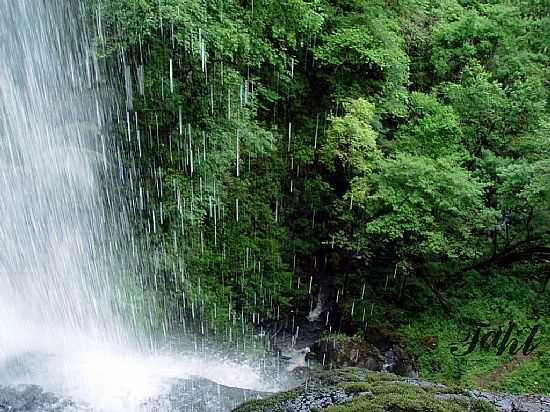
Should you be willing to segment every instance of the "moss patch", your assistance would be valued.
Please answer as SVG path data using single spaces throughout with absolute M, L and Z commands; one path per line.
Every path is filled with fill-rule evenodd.
M 445 412 L 460 412 L 464 411 L 483 412 L 495 412 L 495 408 L 487 402 L 475 399 L 466 391 L 459 388 L 449 388 L 439 385 L 421 381 L 411 380 L 387 373 L 379 373 L 357 368 L 344 368 L 330 371 L 323 370 L 313 372 L 307 385 L 260 400 L 249 401 L 237 408 L 234 412 L 261 412 L 304 411 L 321 410 L 329 412 Z M 311 399 L 318 400 L 322 406 L 310 403 Z M 300 398 L 309 400 L 301 406 Z M 344 397 L 331 395 L 344 393 Z

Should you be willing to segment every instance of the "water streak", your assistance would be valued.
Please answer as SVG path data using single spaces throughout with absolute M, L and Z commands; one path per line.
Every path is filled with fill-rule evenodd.
M 168 379 L 183 378 L 198 374 L 219 382 L 254 389 L 266 389 L 259 374 L 250 367 L 213 359 L 205 360 L 195 356 L 147 354 L 139 351 L 135 331 L 139 297 L 124 285 L 126 280 L 139 264 L 128 262 L 138 254 L 129 227 L 129 215 L 120 185 L 126 175 L 119 150 L 104 131 L 115 103 L 102 79 L 84 27 L 82 4 L 76 0 L 0 0 L 0 380 L 0 384 L 34 383 L 90 403 L 99 410 L 132 410 L 145 400 L 166 390 L 162 383 Z
M 122 247 L 115 228 L 106 224 L 107 211 L 104 206 L 101 163 L 105 142 L 99 129 L 106 116 L 99 92 L 90 88 L 94 67 L 81 24 L 68 10 L 78 3 L 52 2 L 28 0 L 0 0 L 0 155 L 0 243 L 0 357 L 13 352 L 63 346 L 86 345 L 105 340 L 123 342 L 126 338 L 117 324 L 116 280 L 121 269 L 117 252 Z

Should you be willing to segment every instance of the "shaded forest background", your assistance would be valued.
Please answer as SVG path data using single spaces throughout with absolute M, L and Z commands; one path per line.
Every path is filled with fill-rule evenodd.
M 125 106 L 117 130 L 127 147 L 136 179 L 132 186 L 141 235 L 154 259 L 144 290 L 155 303 L 166 329 L 192 325 L 203 334 L 207 329 L 227 340 L 249 325 L 260 327 L 268 320 L 306 316 L 317 307 L 330 332 L 364 337 L 374 330 L 391 330 L 415 356 L 423 377 L 454 383 L 476 384 L 504 390 L 549 393 L 550 261 L 550 3 L 546 0 L 479 1 L 367 0 L 105 0 L 90 2 L 97 29 L 94 46 L 103 58 L 118 60 L 125 79 Z M 540 324 L 544 333 L 540 349 L 526 357 L 497 356 L 489 348 L 460 359 L 450 354 L 449 347 L 473 319 L 504 326 L 510 318 L 524 326 Z

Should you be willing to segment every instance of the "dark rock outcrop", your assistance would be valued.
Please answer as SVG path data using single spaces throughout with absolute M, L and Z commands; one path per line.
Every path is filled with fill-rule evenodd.
M 359 338 L 344 337 L 334 338 L 328 338 L 319 340 L 312 348 L 312 352 L 317 360 L 324 365 L 331 365 L 337 367 L 360 367 L 375 371 L 384 371 L 407 377 L 418 377 L 418 372 L 414 360 L 397 344 L 392 344 L 383 351 L 372 343 Z
M 378 348 L 371 344 L 361 339 L 349 338 L 343 338 L 339 339 L 333 338 L 319 340 L 312 348 L 313 353 L 315 353 L 316 359 L 326 365 L 333 365 L 339 367 L 343 367 L 354 366 L 366 368 L 375 371 L 381 371 L 384 365 L 384 356 Z

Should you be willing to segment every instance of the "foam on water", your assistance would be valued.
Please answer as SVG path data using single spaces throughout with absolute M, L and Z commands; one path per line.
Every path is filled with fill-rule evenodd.
M 278 389 L 272 380 L 268 381 L 258 367 L 241 363 L 213 354 L 201 357 L 194 354 L 176 354 L 172 353 L 151 355 L 117 349 L 104 348 L 95 350 L 60 354 L 23 354 L 13 362 L 8 372 L 4 371 L 4 379 L 0 379 L 0 384 L 4 384 L 7 376 L 10 384 L 35 384 L 50 392 L 70 398 L 97 411 L 117 412 L 141 410 L 148 401 L 159 399 L 169 393 L 175 381 L 187 379 L 205 378 L 220 385 L 264 392 L 272 392 Z

